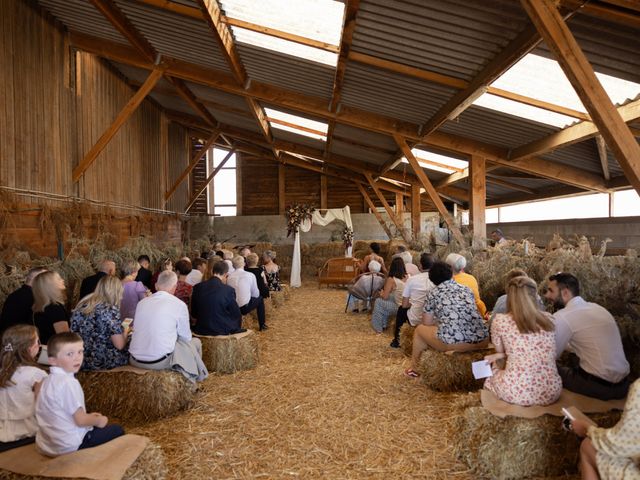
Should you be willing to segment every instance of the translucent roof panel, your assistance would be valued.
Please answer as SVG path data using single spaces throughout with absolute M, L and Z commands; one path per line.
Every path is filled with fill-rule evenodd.
M 331 0 L 271 0 L 267 2 L 259 0 L 223 0 L 222 5 L 226 16 L 266 27 L 301 36 L 333 45 L 339 45 L 342 27 L 344 11 L 344 3 Z M 236 27 L 231 27 L 238 42 L 250 44 L 334 66 L 337 62 L 337 54 L 259 33 Z
M 468 167 L 468 162 L 463 160 L 458 159 L 430 151 L 416 148 L 412 148 L 412 152 L 422 167 L 428 169 L 449 174 L 459 172 Z M 409 162 L 403 157 L 402 162 L 407 163 Z
M 494 82 L 491 86 L 549 103 L 587 113 L 585 108 L 557 61 L 532 54 L 528 54 Z M 564 127 L 578 121 L 574 117 L 570 117 L 494 96 L 486 94 L 477 99 L 474 104 L 501 111 L 558 127 Z M 595 73 L 614 104 L 621 104 L 640 95 L 640 84 L 600 73 Z
M 325 141 L 329 124 L 290 114 L 269 108 L 264 108 L 265 112 L 272 128 L 280 129 L 298 134 Z

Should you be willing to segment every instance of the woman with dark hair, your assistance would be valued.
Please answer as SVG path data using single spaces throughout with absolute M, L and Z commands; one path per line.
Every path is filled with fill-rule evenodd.
M 360 268 L 361 272 L 365 273 L 369 271 L 368 265 L 372 261 L 377 261 L 381 266 L 380 270 L 383 274 L 387 275 L 387 270 L 385 265 L 384 258 L 380 255 L 381 249 L 380 244 L 376 242 L 372 242 L 370 245 L 371 252 L 364 258 L 360 264 Z
M 428 347 L 440 351 L 468 351 L 486 348 L 489 342 L 489 333 L 477 309 L 474 296 L 471 289 L 454 281 L 452 267 L 445 262 L 436 261 L 429 271 L 429 277 L 435 286 L 427 295 L 425 302 L 422 323 L 416 327 L 413 339 L 412 367 L 404 371 L 406 376 L 413 377 L 419 377 L 415 370 L 423 351 Z
M 402 297 L 405 281 L 407 277 L 404 260 L 401 258 L 395 258 L 391 263 L 388 276 L 378 298 L 375 302 L 371 320 L 371 325 L 377 334 L 381 334 L 383 330 L 387 327 L 389 317 L 396 315 L 398 308 L 402 302 Z
M 187 277 L 192 270 L 192 265 L 190 260 L 184 258 L 175 263 L 175 269 L 178 279 L 174 295 L 181 300 L 188 306 L 190 305 L 193 286 L 186 282 Z

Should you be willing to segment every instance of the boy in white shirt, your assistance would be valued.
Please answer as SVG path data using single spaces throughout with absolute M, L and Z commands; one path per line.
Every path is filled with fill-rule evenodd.
M 122 427 L 116 424 L 108 425 L 107 417 L 99 413 L 86 413 L 83 389 L 74 374 L 78 372 L 83 362 L 83 342 L 80 336 L 72 332 L 64 332 L 52 336 L 47 345 L 48 359 L 51 366 L 50 374 L 43 382 L 36 404 L 36 416 L 39 429 L 36 435 L 36 445 L 41 452 L 50 456 L 55 456 L 86 448 L 98 446 L 124 434 Z

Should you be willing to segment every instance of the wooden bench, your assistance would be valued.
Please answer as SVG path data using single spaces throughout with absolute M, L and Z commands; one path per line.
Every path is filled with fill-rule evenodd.
M 319 285 L 325 284 L 340 285 L 346 285 L 350 283 L 353 278 L 359 274 L 359 260 L 351 257 L 340 257 L 338 258 L 333 258 L 326 261 L 323 267 L 318 270 L 318 279 Z

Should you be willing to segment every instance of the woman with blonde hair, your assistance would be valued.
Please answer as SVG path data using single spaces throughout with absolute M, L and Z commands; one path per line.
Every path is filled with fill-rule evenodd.
M 65 296 L 66 289 L 64 280 L 57 272 L 51 271 L 47 271 L 40 274 L 34 279 L 32 287 L 34 299 L 33 312 L 34 310 L 34 325 L 38 328 L 40 340 L 45 346 L 50 337 L 57 333 L 69 331 L 69 316 L 64 304 L 66 300 Z
M 262 256 L 263 263 L 263 267 L 265 274 L 267 285 L 270 291 L 281 291 L 282 289 L 279 276 L 280 269 L 279 265 L 275 262 L 276 256 L 276 252 L 271 250 L 266 250 Z
M 491 339 L 496 349 L 497 353 L 484 358 L 492 364 L 493 375 L 485 381 L 484 388 L 492 392 L 499 398 L 506 402 L 524 406 L 551 404 L 559 398 L 562 388 L 562 382 L 557 370 L 556 361 L 555 331 L 551 315 L 540 310 L 537 303 L 537 286 L 534 280 L 525 276 L 518 276 L 510 280 L 507 287 L 507 301 L 508 313 L 495 315 L 491 328 Z M 500 369 L 497 364 L 500 359 L 506 359 L 505 369 Z
M 110 369 L 128 364 L 127 333 L 122 325 L 119 307 L 123 296 L 123 286 L 119 279 L 113 276 L 105 276 L 99 281 L 95 291 L 80 300 L 71 317 L 71 330 L 77 333 L 82 337 L 84 344 L 84 355 L 83 370 L 99 370 Z

